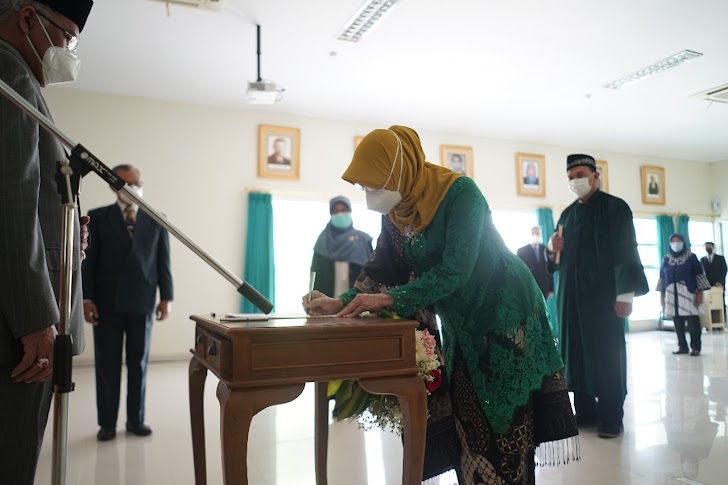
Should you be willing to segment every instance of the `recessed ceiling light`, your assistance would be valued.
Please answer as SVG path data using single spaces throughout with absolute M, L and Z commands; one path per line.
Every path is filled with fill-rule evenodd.
M 630 74 L 624 77 L 611 82 L 605 85 L 606 88 L 617 89 L 633 84 L 658 73 L 677 66 L 688 60 L 704 55 L 698 52 L 687 50 L 678 53 Z
M 379 22 L 400 0 L 366 0 L 357 11 L 346 23 L 337 39 L 346 41 L 357 42 Z

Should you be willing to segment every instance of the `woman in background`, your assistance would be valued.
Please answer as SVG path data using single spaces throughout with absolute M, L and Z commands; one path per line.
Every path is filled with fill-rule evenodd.
M 336 314 L 345 318 L 389 308 L 404 318 L 415 318 L 424 309 L 432 309 L 442 321 L 445 362 L 451 398 L 449 409 L 454 417 L 455 443 L 428 439 L 432 429 L 429 419 L 425 455 L 453 456 L 458 460 L 432 470 L 426 457 L 423 478 L 430 478 L 454 467 L 461 485 L 529 485 L 535 482 L 534 446 L 572 437 L 578 433 L 561 370 L 563 365 L 551 332 L 543 296 L 526 265 L 508 250 L 494 226 L 487 203 L 473 180 L 427 161 L 415 130 L 397 125 L 388 130 L 375 130 L 361 141 L 343 178 L 348 182 L 365 187 L 368 208 L 385 215 L 375 254 L 365 266 L 354 288 L 334 299 L 315 291 L 313 300 L 303 305 L 310 314 Z M 563 462 L 578 456 L 575 442 L 539 447 L 540 464 Z M 451 449 L 428 450 L 430 446 Z
M 330 221 L 319 236 L 314 247 L 314 253 L 311 265 L 311 271 L 316 273 L 314 289 L 326 294 L 340 294 L 352 288 L 363 267 L 372 253 L 372 237 L 362 231 L 356 230 L 353 226 L 351 204 L 348 198 L 341 196 L 330 199 Z
M 702 330 L 698 315 L 702 314 L 703 291 L 711 288 L 704 271 L 703 267 L 696 257 L 685 245 L 685 239 L 683 235 L 675 233 L 670 238 L 670 253 L 664 257 L 656 290 L 661 292 L 661 303 L 665 315 L 673 318 L 679 348 L 672 354 L 686 354 L 690 352 L 690 356 L 699 356 L 701 351 L 701 334 Z M 689 352 L 685 333 L 686 322 L 691 337 Z

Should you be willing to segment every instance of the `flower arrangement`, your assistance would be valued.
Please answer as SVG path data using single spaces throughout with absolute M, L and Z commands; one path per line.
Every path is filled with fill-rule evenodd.
M 367 430 L 377 427 L 390 430 L 401 436 L 402 430 L 402 413 L 397 396 L 388 395 L 377 395 L 369 394 L 360 387 L 357 381 L 349 380 L 345 381 L 330 381 L 328 387 L 328 396 L 336 401 L 333 414 L 337 420 L 350 419 L 357 419 L 360 428 Z M 415 344 L 416 348 L 416 361 L 419 371 L 419 376 L 423 379 L 428 395 L 435 391 L 442 385 L 441 360 L 436 347 L 436 338 L 426 330 L 416 330 Z

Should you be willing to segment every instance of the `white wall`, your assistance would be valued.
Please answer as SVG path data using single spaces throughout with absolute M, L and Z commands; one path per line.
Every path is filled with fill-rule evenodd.
M 132 163 L 141 169 L 145 183 L 145 199 L 168 216 L 170 220 L 233 272 L 242 273 L 246 226 L 246 188 L 315 193 L 323 199 L 333 194 L 344 193 L 363 203 L 363 195 L 339 178 L 353 154 L 353 138 L 379 126 L 269 112 L 193 105 L 59 89 L 48 89 L 46 95 L 56 123 L 75 141 L 82 143 L 108 165 Z M 426 154 L 433 163 L 439 162 L 440 144 L 473 146 L 475 162 L 474 178 L 494 208 L 553 207 L 556 215 L 573 200 L 567 188 L 565 174 L 565 158 L 570 153 L 584 152 L 608 161 L 610 192 L 625 199 L 637 213 L 683 212 L 709 215 L 711 194 L 705 190 L 718 172 L 710 164 L 597 151 L 584 147 L 565 147 L 428 132 L 420 132 Z M 235 289 L 173 239 L 172 252 L 175 299 L 171 320 L 155 325 L 151 357 L 158 359 L 175 358 L 187 355 L 193 341 L 193 324 L 188 318 L 190 314 L 238 311 L 239 299 Z M 257 127 L 260 123 L 301 128 L 301 180 L 296 182 L 257 178 Z M 518 151 L 546 155 L 546 198 L 520 197 L 516 194 L 516 172 L 515 155 Z M 640 168 L 642 164 L 665 166 L 666 172 L 666 206 L 645 206 L 640 201 Z M 83 211 L 110 204 L 115 197 L 100 180 L 91 175 L 84 182 L 82 196 Z M 92 336 L 89 328 L 86 351 L 78 362 L 89 362 L 93 359 Z
M 728 160 L 724 160 L 711 165 L 711 170 L 710 174 L 711 178 L 711 191 L 710 195 L 714 197 L 719 197 L 721 201 L 721 208 L 720 219 L 728 219 Z

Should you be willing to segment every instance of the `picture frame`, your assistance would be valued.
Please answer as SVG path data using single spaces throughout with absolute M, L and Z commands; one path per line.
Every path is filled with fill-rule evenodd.
M 540 197 L 545 197 L 545 184 L 546 180 L 545 165 L 545 155 L 522 153 L 516 153 L 517 194 L 521 196 Z
M 607 161 L 600 160 L 596 160 L 597 171 L 600 174 L 599 179 L 601 182 L 600 189 L 604 192 L 609 193 L 608 165 Z
M 259 125 L 258 168 L 258 177 L 294 180 L 298 180 L 300 176 L 300 160 L 299 156 L 300 136 L 300 129 L 267 125 Z
M 654 166 L 645 166 L 644 164 L 641 168 L 641 176 L 642 200 L 644 204 L 665 205 L 665 174 L 664 167 Z
M 455 172 L 459 173 L 468 177 L 473 178 L 474 173 L 473 166 L 473 151 L 472 147 L 466 146 L 440 145 L 441 157 L 441 165 Z

